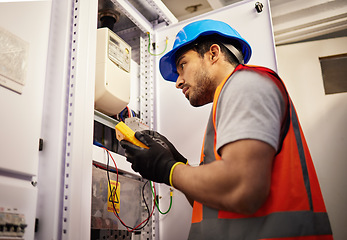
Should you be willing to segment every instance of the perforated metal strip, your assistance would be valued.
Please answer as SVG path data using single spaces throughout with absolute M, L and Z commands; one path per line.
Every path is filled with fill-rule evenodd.
M 157 12 L 159 16 L 163 18 L 165 22 L 169 24 L 176 23 L 178 22 L 177 18 L 175 17 L 163 3 L 162 1 L 154 0 L 146 0 L 149 5 Z
M 151 23 L 135 8 L 127 1 L 125 0 L 111 0 L 117 8 L 119 10 L 124 14 L 138 27 L 145 33 L 147 32 L 151 32 L 153 31 L 153 27 Z
M 148 125 L 151 130 L 154 126 L 154 111 L 153 107 L 154 101 L 154 84 L 153 80 L 154 76 L 153 71 L 153 58 L 148 52 L 148 46 L 149 42 L 148 35 L 142 34 L 140 41 L 140 117 L 143 122 Z M 155 230 L 156 222 L 156 211 L 155 211 L 150 222 L 144 229 L 142 232 L 142 239 L 150 239 L 155 240 L 155 236 L 156 228 Z M 152 203 L 153 199 L 150 191 L 150 195 L 146 195 L 146 199 L 147 203 Z
M 154 85 L 153 62 L 153 58 L 148 52 L 148 45 L 149 43 L 147 35 L 143 34 L 140 40 L 140 98 L 140 113 L 141 113 L 140 117 L 143 122 L 148 125 L 150 129 L 153 129 L 154 125 Z
M 62 219 L 62 239 L 69 239 L 69 216 L 70 210 L 69 208 L 70 204 L 69 196 L 71 196 L 70 183 L 70 179 L 72 159 L 72 142 L 73 138 L 72 134 L 73 130 L 73 122 L 75 91 L 76 62 L 76 58 L 78 23 L 79 4 L 79 0 L 73 0 L 73 9 L 71 22 L 72 26 L 70 48 L 70 56 L 68 78 L 68 95 L 66 111 L 67 114 L 66 119 L 66 135 L 65 154 L 64 175 L 63 194 Z
M 142 229 L 141 234 L 141 239 L 150 240 L 148 239 L 155 240 L 155 225 L 156 211 L 155 211 L 152 216 L 147 225 Z M 149 211 L 152 211 L 153 201 L 154 200 L 153 197 L 149 182 L 147 185 L 144 192 L 144 196 L 149 208 Z M 143 208 L 142 213 L 142 220 L 146 219 L 148 217 L 148 213 L 146 209 L 144 201 L 142 199 L 142 204 Z

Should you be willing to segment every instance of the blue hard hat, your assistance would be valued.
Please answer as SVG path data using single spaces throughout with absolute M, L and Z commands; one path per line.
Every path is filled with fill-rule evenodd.
M 178 75 L 175 62 L 176 58 L 175 54 L 178 50 L 187 45 L 195 41 L 198 37 L 203 36 L 209 35 L 216 34 L 224 38 L 223 42 L 226 43 L 229 39 L 232 40 L 231 43 L 236 41 L 241 45 L 241 49 L 244 60 L 244 64 L 248 62 L 251 56 L 252 51 L 250 46 L 246 40 L 242 38 L 238 32 L 226 23 L 220 21 L 207 19 L 208 20 L 202 20 L 191 23 L 185 26 L 182 30 L 177 33 L 174 44 L 172 50 L 165 54 L 160 60 L 159 65 L 160 71 L 164 79 L 169 81 L 176 82 L 178 77 Z

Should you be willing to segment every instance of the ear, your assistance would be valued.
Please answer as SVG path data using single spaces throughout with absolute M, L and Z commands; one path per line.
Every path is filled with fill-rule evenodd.
M 212 60 L 212 64 L 213 63 L 217 62 L 221 55 L 221 50 L 219 45 L 218 44 L 215 44 L 211 45 L 209 52 L 210 56 L 209 55 L 211 62 Z

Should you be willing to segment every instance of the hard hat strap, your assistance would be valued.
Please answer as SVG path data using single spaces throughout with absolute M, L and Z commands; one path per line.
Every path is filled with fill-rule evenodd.
M 242 51 L 240 51 L 231 44 L 225 43 L 222 44 L 237 58 L 237 59 L 240 64 L 244 64 L 244 58 L 241 52 Z

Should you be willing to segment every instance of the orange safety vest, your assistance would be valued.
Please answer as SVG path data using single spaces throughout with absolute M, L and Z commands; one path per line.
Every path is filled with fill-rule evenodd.
M 332 240 L 333 238 L 329 220 L 312 160 L 293 105 L 282 81 L 276 73 L 268 68 L 253 66 L 247 66 L 239 64 L 233 72 L 247 70 L 255 71 L 270 78 L 279 88 L 286 102 L 286 115 L 283 121 L 281 131 L 281 142 L 280 149 L 276 155 L 273 164 L 270 193 L 267 200 L 259 210 L 252 215 L 244 215 L 210 208 L 195 201 L 193 207 L 192 224 L 189 236 L 189 240 L 215 240 L 220 239 L 227 240 L 231 239 L 240 240 L 280 239 L 285 240 L 289 239 L 304 240 Z M 201 164 L 221 159 L 216 149 L 216 112 L 219 96 L 223 87 L 230 77 L 228 77 L 217 87 L 214 98 L 212 112 L 212 120 L 213 126 L 205 134 L 201 157 Z

